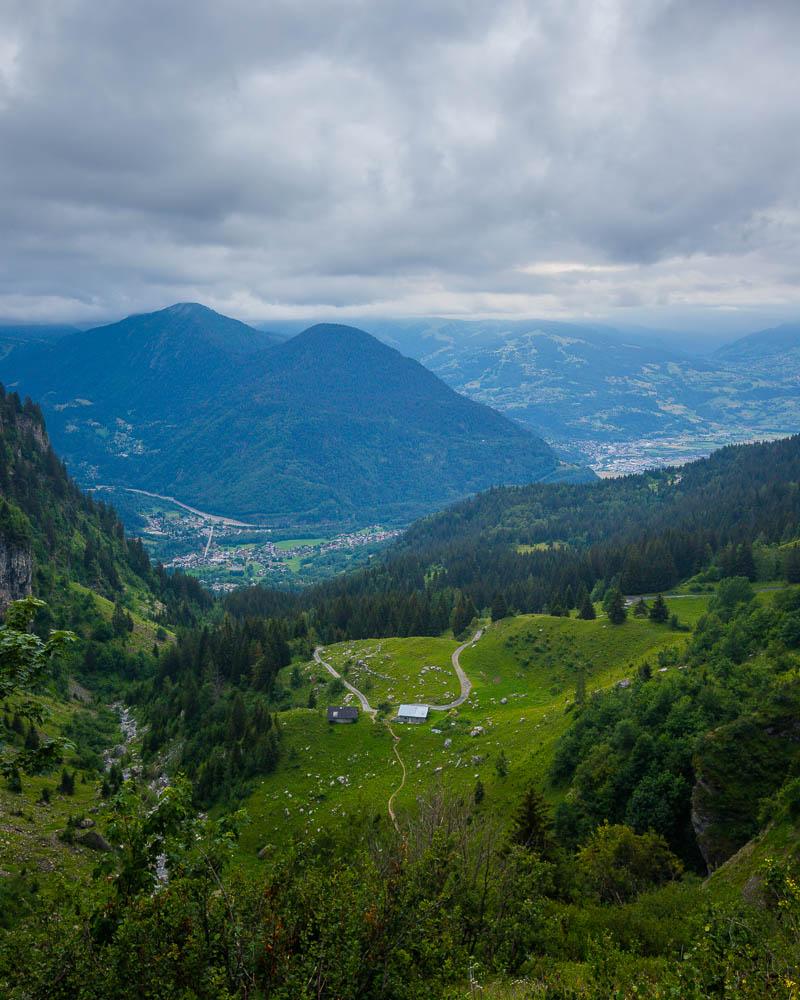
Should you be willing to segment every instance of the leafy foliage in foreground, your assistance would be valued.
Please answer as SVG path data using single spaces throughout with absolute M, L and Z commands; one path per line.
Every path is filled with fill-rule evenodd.
M 242 816 L 216 822 L 194 818 L 190 790 L 180 782 L 151 807 L 142 808 L 127 788 L 118 796 L 109 830 L 117 850 L 103 859 L 93 891 L 79 895 L 65 886 L 56 907 L 29 902 L 29 917 L 0 942 L 0 986 L 11 1000 L 26 998 L 132 1000 L 140 997 L 214 1000 L 266 997 L 286 1000 L 421 1000 L 463 997 L 467 978 L 487 983 L 499 975 L 527 979 L 529 997 L 605 1000 L 609 997 L 791 999 L 798 952 L 800 901 L 794 869 L 773 860 L 762 871 L 765 907 L 707 907 L 696 884 L 676 884 L 677 864 L 658 837 L 608 827 L 601 829 L 572 865 L 507 842 L 493 821 L 474 813 L 463 803 L 431 798 L 396 832 L 357 830 L 331 853 L 316 856 L 297 849 L 264 869 L 261 877 L 242 877 L 227 866 Z M 165 859 L 168 882 L 156 880 L 160 857 Z M 596 892 L 614 902 L 592 901 Z

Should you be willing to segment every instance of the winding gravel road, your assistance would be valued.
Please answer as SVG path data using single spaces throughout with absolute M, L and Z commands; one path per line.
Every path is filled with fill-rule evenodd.
M 437 705 L 429 704 L 428 708 L 433 711 L 447 711 L 458 707 L 466 701 L 471 691 L 472 684 L 460 664 L 460 655 L 467 648 L 475 645 L 483 634 L 483 629 L 479 629 L 472 638 L 458 647 L 451 656 L 451 662 L 460 683 L 460 694 L 457 699 L 445 705 Z
M 460 684 L 460 696 L 448 704 L 442 705 L 426 704 L 430 711 L 448 711 L 458 707 L 466 701 L 471 692 L 472 684 L 460 664 L 460 655 L 467 648 L 474 645 L 484 633 L 484 629 L 478 629 L 473 637 L 459 646 L 453 653 L 451 657 L 451 662 Z M 322 658 L 323 647 L 319 646 L 314 651 L 313 656 L 315 661 L 326 669 L 333 677 L 341 680 L 346 688 L 357 697 L 363 710 L 374 718 L 377 710 L 371 706 L 366 696 L 357 688 L 345 679 L 332 665 Z
M 314 651 L 313 656 L 315 661 L 322 666 L 335 678 L 341 679 L 345 687 L 357 697 L 364 712 L 370 715 L 374 718 L 378 709 L 371 707 L 367 698 L 362 692 L 350 683 L 329 663 L 322 658 L 321 654 L 323 647 L 317 647 Z
M 460 696 L 446 705 L 426 705 L 432 711 L 448 711 L 462 705 L 470 695 L 472 684 L 460 664 L 460 656 L 463 651 L 477 642 L 483 634 L 483 629 L 478 629 L 472 638 L 458 647 L 451 656 L 451 662 L 460 683 Z M 376 721 L 377 710 L 370 706 L 368 699 L 361 691 L 349 682 L 329 663 L 322 656 L 323 646 L 315 649 L 313 655 L 314 660 L 326 670 L 333 677 L 341 680 L 345 687 L 356 696 L 360 703 L 363 711 L 371 716 L 373 722 Z M 384 722 L 393 740 L 392 750 L 401 767 L 402 775 L 400 784 L 394 789 L 387 802 L 387 808 L 390 819 L 395 828 L 399 833 L 399 828 L 394 809 L 394 800 L 405 785 L 407 774 L 406 767 L 398 749 L 400 738 L 393 729 L 389 721 Z

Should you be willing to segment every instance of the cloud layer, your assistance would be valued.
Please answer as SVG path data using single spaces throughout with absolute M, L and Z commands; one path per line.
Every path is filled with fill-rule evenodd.
M 194 298 L 244 318 L 332 312 L 656 316 L 687 309 L 793 310 L 800 306 L 800 111 L 797 62 L 800 7 L 794 0 L 590 0 L 493 3 L 488 0 L 269 0 L 172 0 L 168 5 L 154 0 L 4 0 L 0 19 L 0 316 L 88 321 Z

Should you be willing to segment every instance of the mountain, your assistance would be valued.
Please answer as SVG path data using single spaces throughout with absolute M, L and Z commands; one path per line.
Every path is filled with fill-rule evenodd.
M 23 404 L 16 393 L 8 393 L 0 384 L 0 607 L 32 592 L 49 599 L 63 600 L 65 577 L 113 600 L 129 587 L 142 591 L 157 585 L 146 554 L 138 541 L 126 541 L 121 523 L 112 509 L 80 491 L 51 447 L 40 408 L 28 400 Z
M 131 486 L 170 495 L 195 506 L 236 517 L 287 525 L 403 522 L 488 486 L 572 475 L 543 441 L 498 413 L 453 391 L 422 365 L 354 327 L 319 325 L 283 342 L 197 305 L 181 305 L 74 335 L 48 347 L 37 345 L 15 353 L 0 365 L 7 380 L 43 403 L 56 445 L 84 481 Z
M 782 325 L 753 333 L 721 348 L 715 352 L 714 358 L 726 365 L 747 366 L 769 374 L 796 378 L 800 377 L 800 323 Z
M 50 343 L 79 331 L 77 327 L 60 324 L 25 324 L 0 322 L 0 359 L 29 343 Z
M 434 319 L 375 323 L 377 332 L 390 342 L 400 344 L 456 390 L 511 415 L 541 433 L 548 441 L 588 457 L 597 468 L 621 469 L 604 463 L 617 452 L 629 463 L 621 468 L 628 471 L 657 462 L 660 441 L 667 461 L 695 457 L 727 442 L 792 433 L 800 427 L 800 401 L 791 366 L 733 364 L 734 356 L 719 350 L 710 360 L 691 356 L 666 344 L 599 325 L 541 321 L 462 321 Z M 775 343 L 791 340 L 789 332 Z

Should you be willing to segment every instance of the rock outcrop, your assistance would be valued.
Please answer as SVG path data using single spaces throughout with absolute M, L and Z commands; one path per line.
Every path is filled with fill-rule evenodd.
M 30 594 L 31 590 L 33 569 L 33 560 L 30 548 L 17 545 L 0 536 L 0 612 L 4 611 L 8 604 Z
M 699 848 L 711 873 L 738 851 L 759 831 L 759 801 L 776 791 L 783 783 L 800 756 L 800 706 L 793 697 L 787 696 L 765 705 L 752 714 L 741 717 L 706 734 L 699 742 L 694 761 L 696 781 L 691 797 L 691 820 Z

